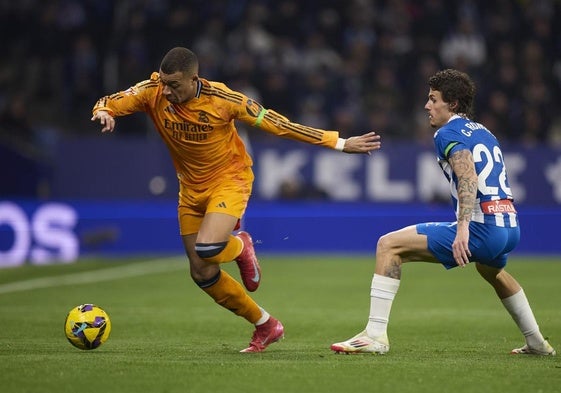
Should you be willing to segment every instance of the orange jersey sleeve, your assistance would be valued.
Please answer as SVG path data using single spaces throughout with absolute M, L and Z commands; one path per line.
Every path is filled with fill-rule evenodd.
M 247 124 L 264 130 L 270 133 L 283 137 L 307 143 L 319 145 L 330 148 L 335 148 L 339 135 L 339 131 L 328 131 L 306 126 L 292 122 L 284 116 L 278 113 L 273 110 L 264 108 L 261 104 L 239 93 L 234 93 L 240 95 L 242 109 L 239 113 L 237 119 Z M 223 85 L 222 88 L 227 89 Z
M 138 83 L 134 86 L 124 91 L 118 92 L 109 96 L 103 97 L 96 102 L 93 109 L 94 114 L 101 109 L 107 111 L 114 117 L 122 116 L 141 111 L 149 112 L 148 103 L 156 96 L 159 85 L 159 79 L 156 73 L 153 73 L 150 79 Z
M 251 126 L 260 128 L 270 133 L 283 137 L 307 143 L 321 145 L 330 148 L 335 148 L 339 135 L 338 131 L 327 131 L 305 126 L 292 122 L 283 116 L 273 110 L 264 108 L 261 104 L 239 92 L 234 91 L 230 89 L 223 83 L 205 81 L 201 94 L 211 96 L 222 97 L 229 107 L 230 114 L 235 119 L 243 122 Z
M 201 79 L 198 92 L 194 98 L 183 104 L 171 104 L 162 94 L 163 86 L 160 82 L 158 73 L 153 73 L 149 80 L 143 81 L 128 89 L 102 98 L 95 105 L 92 111 L 105 110 L 116 117 L 136 112 L 145 112 L 151 117 L 158 132 L 169 149 L 176 170 L 181 181 L 190 186 L 204 186 L 217 181 L 223 176 L 238 175 L 252 166 L 252 162 L 236 129 L 234 121 L 238 120 L 277 135 L 304 142 L 335 148 L 339 134 L 335 131 L 326 131 L 303 126 L 292 122 L 274 111 L 265 109 L 259 104 L 241 93 L 229 89 L 225 84 Z

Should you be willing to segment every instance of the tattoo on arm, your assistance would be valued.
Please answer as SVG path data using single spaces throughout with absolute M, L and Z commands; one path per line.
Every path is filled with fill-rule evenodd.
M 461 150 L 451 155 L 448 159 L 448 161 L 458 180 L 457 183 L 458 205 L 458 221 L 470 221 L 477 193 L 478 182 L 477 175 L 475 171 L 475 166 L 472 154 L 469 150 Z

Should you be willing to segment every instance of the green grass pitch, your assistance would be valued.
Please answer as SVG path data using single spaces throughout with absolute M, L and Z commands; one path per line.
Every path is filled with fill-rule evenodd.
M 84 260 L 72 265 L 28 266 L 0 270 L 0 391 L 5 393 L 34 392 L 144 392 L 244 392 L 398 392 L 548 393 L 561 391 L 561 355 L 547 358 L 509 355 L 509 350 L 523 344 L 523 338 L 491 289 L 478 275 L 473 266 L 446 271 L 436 264 L 412 263 L 404 265 L 400 290 L 393 304 L 389 330 L 391 350 L 387 355 L 336 355 L 329 350 L 330 343 L 348 338 L 364 328 L 368 315 L 370 286 L 374 265 L 373 256 L 261 256 L 263 277 L 260 289 L 252 295 L 256 301 L 285 324 L 285 339 L 260 354 L 238 354 L 249 342 L 254 327 L 216 305 L 189 279 L 187 263 L 183 257 L 148 260 Z M 534 258 L 518 256 L 511 258 L 507 270 L 517 277 L 525 289 L 542 330 L 559 352 L 561 348 L 561 258 Z M 63 332 L 64 319 L 70 308 L 83 303 L 97 303 L 109 313 L 112 323 L 111 336 L 105 344 L 93 351 L 80 351 L 67 342 Z M 235 264 L 226 264 L 224 268 L 239 278 Z

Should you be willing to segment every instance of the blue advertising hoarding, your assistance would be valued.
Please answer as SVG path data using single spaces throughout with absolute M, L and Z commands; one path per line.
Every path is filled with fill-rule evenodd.
M 417 222 L 454 220 L 448 194 L 448 185 L 441 173 L 431 149 L 419 145 L 384 143 L 384 149 L 371 155 L 351 155 L 283 140 L 273 143 L 252 144 L 251 148 L 256 176 L 252 197 L 243 224 L 253 235 L 258 253 L 374 253 L 377 240 L 382 234 Z M 62 144 L 55 163 L 52 186 L 53 197 L 46 201 L 0 198 L 0 266 L 16 266 L 25 263 L 41 264 L 57 262 L 71 262 L 84 255 L 130 255 L 175 254 L 183 252 L 177 224 L 176 205 L 177 186 L 173 169 L 164 147 L 157 141 L 145 141 L 103 138 L 92 140 L 69 140 Z M 561 243 L 557 238 L 561 228 L 561 151 L 550 148 L 528 148 L 515 146 L 503 148 L 522 226 L 522 240 L 515 253 L 561 254 Z M 301 187 L 298 194 L 287 192 L 286 185 L 295 183 Z
M 421 144 L 385 141 L 381 150 L 369 155 L 350 155 L 327 149 L 277 138 L 268 141 L 251 143 L 250 149 L 254 162 L 255 181 L 252 198 L 256 201 L 267 201 L 279 199 L 282 195 L 282 186 L 287 182 L 297 182 L 308 188 L 321 191 L 329 201 L 350 202 L 397 203 L 422 203 L 438 200 L 448 200 L 448 186 L 438 167 L 433 149 Z M 177 194 L 177 183 L 174 170 L 165 147 L 158 139 L 149 140 L 129 138 L 114 138 L 105 136 L 100 138 L 66 139 L 60 143 L 53 166 L 51 190 L 53 199 L 175 199 Z M 540 146 L 528 147 L 503 145 L 503 152 L 508 168 L 509 179 L 517 204 L 561 207 L 561 148 Z
M 70 263 L 82 256 L 146 256 L 166 254 L 181 254 L 183 250 L 178 230 L 175 202 L 101 202 L 81 201 L 36 203 L 26 202 L 0 201 L 0 266 L 16 266 L 24 264 Z M 251 202 L 245 217 L 244 228 L 251 232 L 256 243 L 256 250 L 261 253 L 298 253 L 351 254 L 364 253 L 374 255 L 377 239 L 385 233 L 417 222 L 453 220 L 452 209 L 441 205 L 374 204 L 329 202 Z M 521 216 L 522 239 L 515 253 L 561 255 L 561 243 L 558 238 L 561 215 L 560 209 L 524 207 L 518 208 Z

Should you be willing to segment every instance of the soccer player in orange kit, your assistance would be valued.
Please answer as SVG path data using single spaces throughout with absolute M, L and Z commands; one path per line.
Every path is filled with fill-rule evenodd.
M 169 150 L 179 181 L 178 217 L 181 237 L 190 263 L 190 274 L 195 283 L 220 305 L 255 325 L 255 330 L 249 346 L 241 351 L 245 353 L 262 352 L 268 345 L 281 339 L 284 335 L 283 325 L 255 302 L 235 279 L 219 267 L 221 263 L 236 261 L 245 287 L 251 293 L 258 288 L 262 271 L 255 254 L 251 236 L 245 231 L 236 233 L 250 197 L 253 182 L 252 161 L 235 127 L 234 120 L 238 120 L 276 135 L 349 153 L 369 153 L 380 148 L 380 137 L 373 132 L 344 139 L 335 131 L 327 131 L 296 124 L 272 110 L 268 109 L 241 93 L 230 89 L 223 83 L 206 80 L 198 76 L 199 66 L 197 56 L 187 48 L 177 47 L 170 50 L 163 58 L 159 71 L 151 74 L 150 79 L 140 82 L 128 89 L 99 99 L 93 109 L 92 121 L 99 121 L 103 132 L 114 131 L 115 117 L 146 111 Z

